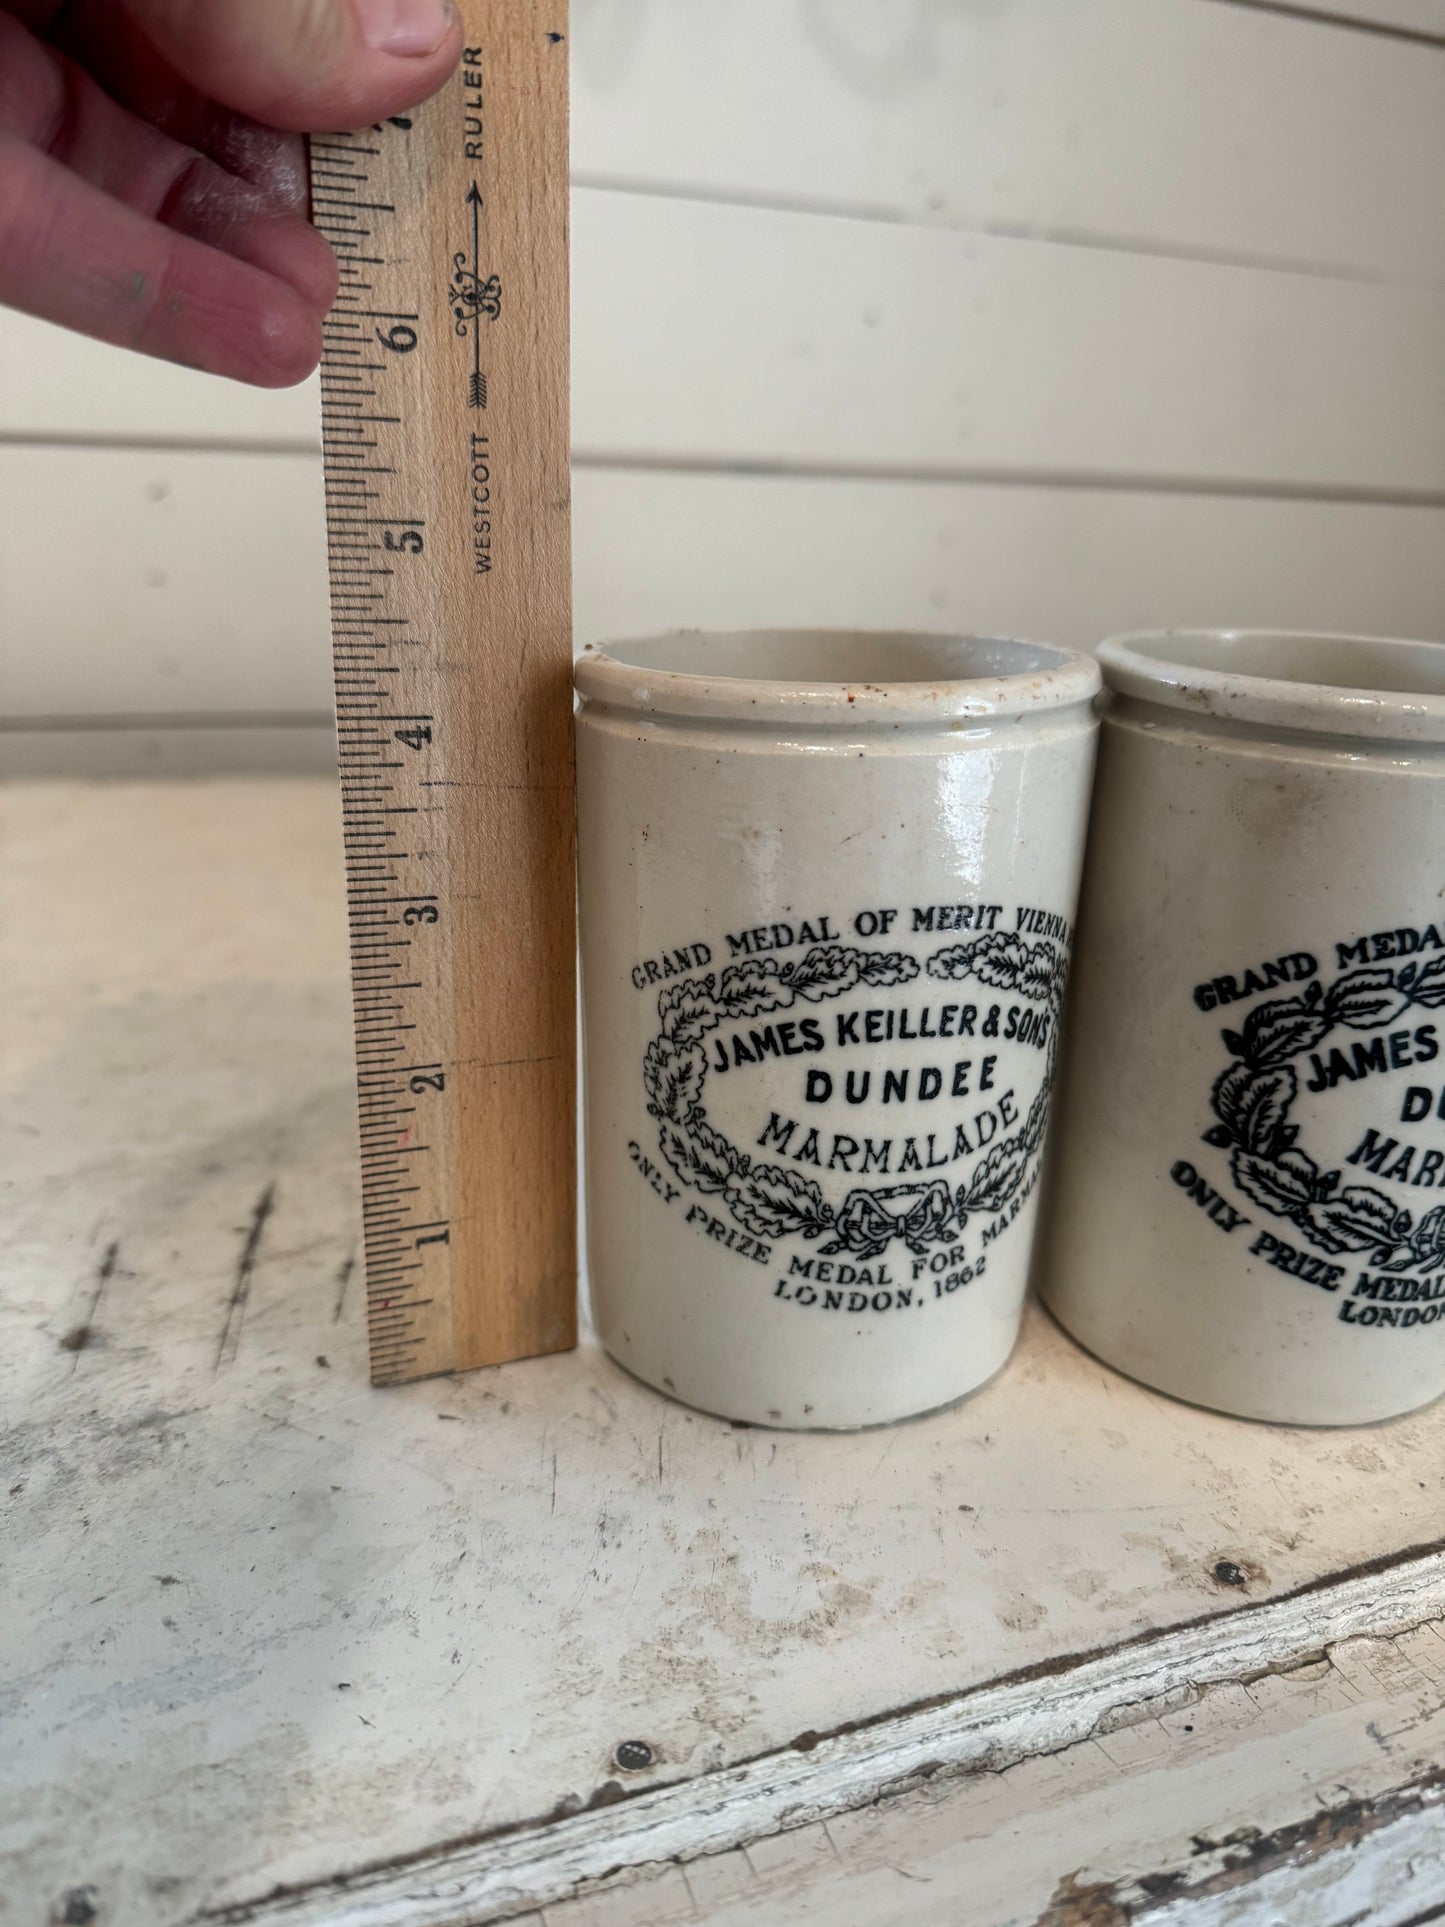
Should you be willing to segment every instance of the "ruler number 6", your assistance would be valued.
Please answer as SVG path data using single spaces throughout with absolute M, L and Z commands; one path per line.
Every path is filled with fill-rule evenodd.
M 418 336 L 415 329 L 404 323 L 397 323 L 385 332 L 378 326 L 374 331 L 379 344 L 391 352 L 401 355 L 411 353 L 418 345 Z

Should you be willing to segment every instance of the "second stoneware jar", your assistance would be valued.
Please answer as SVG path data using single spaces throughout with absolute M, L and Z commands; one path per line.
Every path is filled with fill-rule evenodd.
M 1227 633 L 1126 638 L 1100 648 L 1108 688 L 1041 1261 L 1043 1296 L 1066 1327 L 1100 1357 L 1158 1389 L 1242 1416 L 1314 1424 L 1358 1423 L 1394 1415 L 1445 1393 L 1445 646 L 1344 637 Z
M 860 1427 L 935 1408 L 979 1386 L 1003 1365 L 1016 1338 L 1027 1269 L 1093 762 L 1096 665 L 1066 650 L 1008 641 L 858 633 L 752 632 L 669 636 L 589 652 L 577 669 L 589 1271 L 596 1323 L 607 1350 L 638 1377 L 690 1404 L 740 1420 L 793 1428 Z

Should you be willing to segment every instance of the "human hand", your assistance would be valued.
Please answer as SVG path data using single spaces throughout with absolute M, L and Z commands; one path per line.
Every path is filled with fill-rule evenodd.
M 303 130 L 361 127 L 425 99 L 442 85 L 458 59 L 463 27 L 450 0 L 0 0 L 0 301 L 106 341 L 270 388 L 301 381 L 320 359 L 322 319 L 336 291 L 336 267 L 330 249 L 308 222 Z

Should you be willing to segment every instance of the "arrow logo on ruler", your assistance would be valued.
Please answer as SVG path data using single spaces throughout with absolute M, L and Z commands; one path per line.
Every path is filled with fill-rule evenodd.
M 483 200 L 478 183 L 474 179 L 466 198 L 470 207 L 471 235 L 470 257 L 464 250 L 453 254 L 453 276 L 448 295 L 454 317 L 455 331 L 461 338 L 471 333 L 473 349 L 473 366 L 468 385 L 468 400 L 470 408 L 483 409 L 487 406 L 487 379 L 481 367 L 481 320 L 495 321 L 500 313 L 502 294 L 500 277 L 494 274 L 483 279 L 480 269 L 480 216 Z

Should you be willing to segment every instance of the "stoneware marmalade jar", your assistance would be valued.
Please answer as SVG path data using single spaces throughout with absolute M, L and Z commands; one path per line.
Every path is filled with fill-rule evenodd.
M 1181 633 L 1116 640 L 1099 649 L 1108 687 L 1040 1264 L 1043 1295 L 1065 1327 L 1101 1358 L 1162 1391 L 1237 1415 L 1310 1424 L 1354 1424 L 1404 1412 L 1445 1392 L 1445 645 L 1332 636 Z
M 1021 642 L 863 633 L 674 634 L 590 652 L 577 666 L 588 1243 L 594 1316 L 606 1349 L 641 1379 L 697 1407 L 743 1421 L 794 1428 L 860 1427 L 932 1409 L 982 1385 L 1008 1358 L 1020 1319 L 1093 761 L 1098 670 L 1087 656 Z

